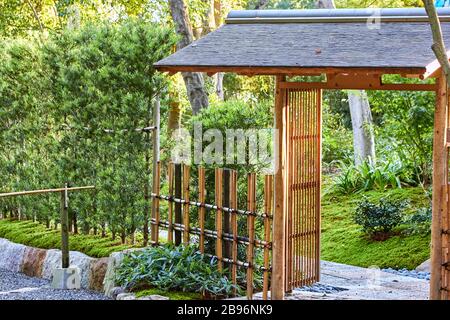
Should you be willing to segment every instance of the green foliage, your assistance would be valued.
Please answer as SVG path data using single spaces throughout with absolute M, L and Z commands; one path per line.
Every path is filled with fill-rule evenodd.
M 61 235 L 60 230 L 49 229 L 41 224 L 30 221 L 7 220 L 0 220 L 0 238 L 5 238 L 13 242 L 43 249 L 57 249 L 61 247 Z M 103 257 L 108 257 L 111 253 L 131 248 L 130 246 L 121 245 L 119 241 L 112 241 L 109 239 L 91 235 L 71 235 L 69 241 L 70 250 L 81 252 L 89 256 L 98 258 Z
M 151 295 L 159 295 L 168 297 L 171 300 L 198 300 L 202 299 L 202 298 L 201 294 L 192 292 L 172 291 L 163 290 L 159 289 L 151 288 L 153 289 L 148 289 L 136 292 L 136 297 L 139 298 Z
M 354 214 L 354 222 L 362 227 L 362 231 L 368 234 L 372 237 L 374 237 L 378 234 L 388 234 L 396 227 L 400 225 L 403 221 L 403 210 L 406 206 L 406 202 L 395 201 L 383 198 L 379 200 L 378 204 L 372 202 L 364 197 L 358 204 Z
M 74 228 L 78 227 L 85 234 L 101 229 L 105 233 L 110 231 L 114 240 L 118 234 L 123 241 L 142 227 L 145 207 L 144 190 L 149 183 L 148 155 L 151 151 L 149 135 L 133 130 L 151 125 L 152 107 L 156 95 L 165 96 L 166 79 L 154 69 L 153 64 L 170 53 L 176 40 L 171 30 L 137 19 L 129 19 L 120 23 L 100 22 L 54 34 L 39 47 L 28 41 L 7 41 L 0 49 L 0 138 L 2 142 L 0 153 L 0 173 L 2 177 L 1 191 L 40 189 L 61 186 L 67 181 L 70 185 L 96 185 L 96 190 L 92 192 L 77 192 L 70 195 L 70 216 Z M 57 197 L 40 196 L 1 201 L 1 209 L 5 215 L 34 218 L 49 225 L 51 221 L 57 225 L 59 221 Z
M 390 188 L 401 188 L 405 185 L 414 185 L 414 181 L 409 177 L 401 162 L 390 162 L 378 161 L 377 165 L 367 161 L 363 162 L 359 167 L 352 164 L 347 164 L 342 161 L 337 161 L 340 172 L 334 177 L 331 191 L 341 194 L 350 194 L 355 192 L 359 192 L 373 190 L 384 190 Z
M 200 253 L 194 245 L 176 247 L 172 245 L 165 245 L 131 253 L 124 257 L 123 263 L 116 269 L 116 280 L 118 284 L 132 290 L 148 287 L 168 291 L 178 291 L 200 293 L 204 295 L 208 294 L 214 296 L 227 296 L 231 295 L 235 287 L 228 278 L 224 274 L 217 271 L 217 260 L 208 258 Z
M 429 205 L 429 199 L 421 187 L 392 189 L 384 191 L 372 191 L 356 194 L 344 195 L 328 194 L 323 196 L 322 201 L 321 250 L 321 258 L 325 260 L 364 267 L 376 265 L 382 268 L 392 267 L 398 269 L 402 268 L 413 269 L 430 257 L 430 234 L 409 234 L 401 232 L 392 234 L 389 238 L 383 241 L 374 241 L 360 232 L 362 228 L 353 221 L 353 216 L 358 204 L 363 196 L 367 197 L 371 202 L 378 202 L 382 197 L 397 201 L 407 201 L 411 203 L 405 210 L 405 217 L 415 212 L 415 208 L 425 207 Z M 399 225 L 398 229 L 404 227 Z
M 408 216 L 407 220 L 405 222 L 407 226 L 405 233 L 409 234 L 428 235 L 431 233 L 432 211 L 431 207 L 422 207 L 424 208 L 419 208 L 416 212 Z

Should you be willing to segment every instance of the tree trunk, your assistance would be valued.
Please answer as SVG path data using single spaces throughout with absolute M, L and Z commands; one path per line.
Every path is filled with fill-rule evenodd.
M 349 100 L 349 104 L 352 122 L 354 147 L 354 157 L 355 165 L 359 165 L 363 161 L 368 160 L 375 163 L 375 141 L 372 116 L 370 106 L 367 95 L 365 91 L 359 90 L 361 91 L 349 91 L 348 96 Z M 316 3 L 316 7 L 320 9 L 335 9 L 336 7 L 333 0 L 318 0 Z
M 375 144 L 373 128 L 373 123 L 371 111 L 366 92 L 362 90 L 357 91 L 348 91 L 349 104 L 351 116 L 353 132 L 354 152 L 354 157 L 355 165 L 360 165 L 363 161 L 367 160 L 373 163 L 375 162 Z
M 185 5 L 183 0 L 169 0 L 170 7 L 172 18 L 174 22 L 176 31 L 180 38 L 179 42 L 177 44 L 177 50 L 180 50 L 190 44 L 193 40 L 193 34 L 192 29 L 186 9 Z M 191 104 L 194 116 L 203 108 L 208 108 L 208 97 L 204 87 L 204 81 L 202 73 L 188 72 L 183 72 L 182 74 L 185 84 L 189 100 Z
M 168 123 L 167 129 L 168 131 L 168 136 L 171 137 L 173 132 L 178 129 L 179 129 L 180 125 L 181 112 L 180 103 L 176 97 L 173 98 L 176 100 L 171 101 L 170 105 Z

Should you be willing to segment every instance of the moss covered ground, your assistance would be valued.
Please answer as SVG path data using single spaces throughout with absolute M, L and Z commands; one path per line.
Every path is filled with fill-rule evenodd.
M 44 225 L 30 221 L 20 221 L 5 219 L 0 221 L 0 238 L 5 238 L 13 242 L 44 249 L 49 249 L 60 248 L 61 244 L 61 235 L 59 230 L 47 229 Z M 99 236 L 89 235 L 70 235 L 69 242 L 70 250 L 81 252 L 89 256 L 98 258 L 109 256 L 112 252 L 121 251 L 131 247 L 128 245 L 122 245 L 120 240 L 112 241 L 110 237 L 103 238 Z
M 325 194 L 322 199 L 322 234 L 321 249 L 322 259 L 330 261 L 365 267 L 375 265 L 381 267 L 404 268 L 413 269 L 429 257 L 430 247 L 430 235 L 407 235 L 398 227 L 397 234 L 384 241 L 373 241 L 369 239 L 361 232 L 360 227 L 352 221 L 352 215 L 358 202 L 364 195 L 374 202 L 384 197 L 402 200 L 407 200 L 411 203 L 407 209 L 410 213 L 419 208 L 429 206 L 429 199 L 422 188 L 404 188 L 384 191 L 373 191 L 345 196 L 329 194 Z M 31 221 L 22 221 L 0 220 L 0 236 L 14 242 L 45 249 L 60 248 L 60 232 Z M 130 245 L 122 245 L 119 240 L 113 242 L 109 237 L 105 238 L 92 235 L 70 235 L 70 249 L 81 252 L 93 257 L 107 257 L 113 252 L 130 248 Z
M 402 231 L 401 227 L 397 228 L 396 235 L 384 241 L 373 241 L 367 238 L 361 231 L 360 227 L 351 220 L 358 202 L 363 195 L 376 202 L 381 198 L 386 197 L 393 199 L 406 200 L 410 203 L 405 213 L 411 213 L 419 208 L 429 206 L 431 202 L 422 188 L 404 188 L 402 189 L 393 189 L 382 192 L 373 191 L 345 196 L 340 196 L 329 194 L 322 197 L 322 232 L 321 251 L 322 259 L 347 264 L 365 267 L 376 265 L 382 268 L 388 267 L 413 269 L 428 258 L 430 253 L 430 235 L 408 235 Z

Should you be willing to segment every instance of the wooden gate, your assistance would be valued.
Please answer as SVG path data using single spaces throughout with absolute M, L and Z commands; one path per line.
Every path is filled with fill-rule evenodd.
M 286 291 L 290 292 L 294 288 L 312 284 L 319 281 L 320 273 L 320 211 L 321 171 L 321 113 L 322 95 L 320 89 L 299 89 L 295 88 L 285 88 L 286 120 L 287 147 L 286 166 L 286 175 L 287 191 L 286 196 L 287 206 L 286 229 Z

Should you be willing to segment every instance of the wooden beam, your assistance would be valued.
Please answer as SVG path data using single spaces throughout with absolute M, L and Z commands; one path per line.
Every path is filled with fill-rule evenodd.
M 285 197 L 285 179 L 286 143 L 286 134 L 285 130 L 286 126 L 286 111 L 284 90 L 280 87 L 285 80 L 285 76 L 277 76 L 276 83 L 275 110 L 275 128 L 277 131 L 277 139 L 274 144 L 275 148 L 275 154 L 276 168 L 274 182 L 274 202 L 275 204 L 273 222 L 273 243 L 272 264 L 273 268 L 272 275 L 271 299 L 276 300 L 283 300 L 285 291 L 285 216 L 286 212 Z
M 356 81 L 351 83 L 349 82 L 344 83 L 334 82 L 285 82 L 281 84 L 281 87 L 285 89 L 316 89 L 335 90 L 333 89 L 342 90 L 352 90 L 350 89 L 358 90 L 385 90 L 408 91 L 437 91 L 437 84 L 383 84 L 383 83 L 376 85 L 372 83 L 367 84 L 363 82 L 358 82 Z
M 438 60 L 436 58 L 434 61 L 427 65 L 425 69 L 426 69 L 425 73 L 423 74 L 421 78 L 424 79 L 439 77 L 439 76 L 441 72 L 441 66 Z M 450 56 L 450 50 L 448 51 L 447 52 L 447 56 Z
M 441 278 L 442 264 L 442 219 L 443 215 L 446 211 L 447 199 L 446 200 L 447 174 L 446 170 L 447 164 L 447 151 L 446 144 L 448 103 L 446 77 L 441 76 L 438 80 L 438 89 L 436 97 L 434 132 L 433 149 L 433 177 L 432 212 L 432 229 L 431 244 L 431 268 L 430 291 L 430 299 L 437 300 L 441 298 L 442 276 Z
M 427 71 L 425 67 L 353 67 L 282 67 L 234 66 L 155 66 L 156 69 L 161 72 L 169 72 L 169 74 L 180 72 L 201 72 L 210 73 L 227 72 L 247 75 L 245 74 L 258 75 L 309 75 L 307 74 L 315 75 L 324 73 L 328 74 L 335 73 L 346 73 L 389 74 L 413 74 L 422 75 Z

